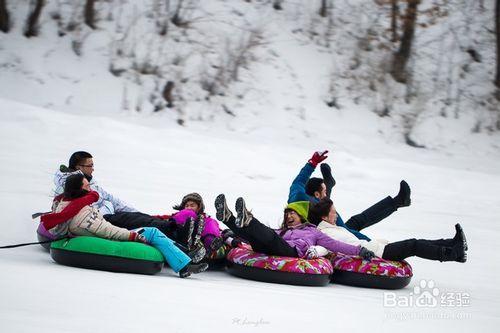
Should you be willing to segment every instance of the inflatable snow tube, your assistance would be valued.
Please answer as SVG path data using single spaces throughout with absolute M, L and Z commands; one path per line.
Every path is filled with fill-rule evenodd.
M 289 257 L 271 256 L 254 252 L 250 250 L 242 248 L 234 248 L 227 254 L 227 263 L 229 273 L 242 278 L 266 282 L 296 285 L 311 286 L 323 286 L 329 283 L 333 268 L 328 259 L 322 258 L 309 260 L 305 259 Z
M 51 243 L 47 241 L 51 241 L 54 240 L 54 237 L 47 231 L 43 225 L 43 224 L 40 223 L 37 229 L 37 238 L 39 242 L 48 242 L 40 244 L 42 247 L 48 251 L 50 250 Z
M 334 269 L 334 273 L 331 279 L 333 283 L 341 284 L 360 287 L 386 289 L 400 289 L 405 287 L 410 283 L 412 276 L 412 267 L 405 261 L 391 261 L 376 257 L 369 261 L 363 260 L 358 256 L 351 256 L 338 253 L 332 256 L 331 261 Z
M 162 269 L 164 262 L 163 255 L 154 247 L 144 244 L 136 242 L 127 242 L 115 241 L 94 237 L 81 236 L 73 238 L 55 241 L 51 243 L 50 253 L 53 260 L 60 264 L 69 266 L 115 272 L 133 273 L 153 275 L 157 273 Z

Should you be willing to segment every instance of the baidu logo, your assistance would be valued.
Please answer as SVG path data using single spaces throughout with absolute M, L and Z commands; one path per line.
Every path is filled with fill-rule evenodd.
M 435 284 L 433 280 L 427 281 L 422 279 L 419 284 L 413 288 L 413 294 L 415 297 L 415 305 L 418 307 L 436 307 L 438 304 L 438 297 L 440 294 L 439 289 L 435 287 Z
M 384 307 L 401 307 L 434 308 L 438 306 L 443 307 L 464 307 L 470 305 L 470 296 L 468 293 L 460 292 L 441 292 L 436 286 L 434 280 L 421 280 L 418 285 L 414 286 L 413 291 L 408 295 L 399 295 L 394 292 L 385 292 L 384 294 L 383 303 Z

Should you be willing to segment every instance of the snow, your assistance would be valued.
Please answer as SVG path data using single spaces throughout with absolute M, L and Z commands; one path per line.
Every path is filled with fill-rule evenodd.
M 370 93 L 369 89 L 347 90 L 355 82 L 366 83 L 359 72 L 346 77 L 352 57 L 360 52 L 354 40 L 373 23 L 371 8 L 358 9 L 362 2 L 336 3 L 334 39 L 330 48 L 325 47 L 325 27 L 313 14 L 316 4 L 285 3 L 285 11 L 276 13 L 266 1 L 225 1 L 199 2 L 209 19 L 195 20 L 194 28 L 184 33 L 172 26 L 171 34 L 182 42 L 166 41 L 169 50 L 162 78 L 189 79 L 182 91 L 185 101 L 155 114 L 147 92 L 157 84 L 152 76 L 127 72 L 120 78 L 107 71 L 111 62 L 124 68 L 147 57 L 151 26 L 149 2 L 138 2 L 135 8 L 126 0 L 119 1 L 128 9 L 118 15 L 115 2 L 98 2 L 100 12 L 114 13 L 113 21 L 101 16 L 98 31 L 82 30 L 57 38 L 57 27 L 49 15 L 55 6 L 44 12 L 40 36 L 27 40 L 21 35 L 27 1 L 9 2 L 14 24 L 13 31 L 0 36 L 0 198 L 2 214 L 0 245 L 35 241 L 36 222 L 29 215 L 50 208 L 53 172 L 77 149 L 92 152 L 96 168 L 95 177 L 104 188 L 145 213 L 169 213 L 186 193 L 197 191 L 203 196 L 209 213 L 214 214 L 213 202 L 218 193 L 225 193 L 231 206 L 240 195 L 261 221 L 275 228 L 279 224 L 291 181 L 315 150 L 330 149 L 330 162 L 337 182 L 334 192 L 335 205 L 346 219 L 386 196 L 397 194 L 399 180 L 406 179 L 412 188 L 412 206 L 400 210 L 366 231 L 370 236 L 394 241 L 410 238 L 445 238 L 454 235 L 453 225 L 460 221 L 466 233 L 470 247 L 468 263 L 442 263 L 410 258 L 415 273 L 411 284 L 395 294 L 407 300 L 423 280 L 432 281 L 441 294 L 470 294 L 470 305 L 449 307 L 383 306 L 385 291 L 333 285 L 317 288 L 270 284 L 240 279 L 221 271 L 212 271 L 181 280 L 169 268 L 154 276 L 109 273 L 67 267 L 56 264 L 40 246 L 0 250 L 0 320 L 4 332 L 90 332 L 171 331 L 175 332 L 250 331 L 408 331 L 491 331 L 499 325 L 500 289 L 496 280 L 500 272 L 495 241 L 500 231 L 497 221 L 500 214 L 500 159 L 499 132 L 487 131 L 471 132 L 471 123 L 490 123 L 495 114 L 479 106 L 459 112 L 459 116 L 439 117 L 442 95 L 426 100 L 430 86 L 423 90 L 420 106 L 397 104 L 403 108 L 391 117 L 380 117 L 373 112 L 389 96 L 398 100 L 402 87 L 387 84 L 386 92 Z M 249 64 L 241 68 L 239 80 L 230 85 L 223 96 L 205 97 L 198 80 L 213 77 L 213 65 L 222 62 L 225 50 L 234 50 L 253 28 L 261 31 L 261 43 L 252 50 Z M 429 148 L 420 150 L 405 145 L 399 117 L 419 107 L 426 111 L 416 118 L 412 136 Z M 474 64 L 466 81 L 452 87 L 454 95 L 463 84 L 479 91 L 475 97 L 489 94 L 484 65 Z M 110 43 L 124 36 L 126 27 L 140 8 L 142 14 L 122 46 L 135 57 L 115 58 Z M 437 26 L 416 32 L 422 54 L 435 52 L 433 34 L 439 34 Z M 480 11 L 474 7 L 475 18 L 461 40 L 482 28 Z M 338 89 L 339 108 L 327 108 L 331 85 Z M 85 36 L 80 58 L 71 50 L 71 41 Z M 431 73 L 436 63 L 421 57 L 416 60 Z M 376 63 L 384 53 L 358 54 Z M 63 12 L 77 8 L 62 0 Z M 153 58 L 162 56 L 161 48 L 150 51 Z M 481 50 L 487 63 L 494 53 Z M 180 57 L 186 67 L 174 65 Z M 179 118 L 185 121 L 185 126 L 176 125 Z M 454 18 L 449 27 L 460 22 Z

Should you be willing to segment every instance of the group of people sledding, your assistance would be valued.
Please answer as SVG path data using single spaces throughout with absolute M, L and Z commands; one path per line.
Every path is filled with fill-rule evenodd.
M 216 220 L 206 214 L 202 197 L 195 192 L 184 196 L 180 204 L 173 206 L 176 212 L 170 215 L 150 215 L 139 212 L 105 190 L 95 182 L 92 176 L 94 169 L 93 156 L 86 152 L 80 151 L 72 154 L 67 167 L 62 165 L 55 175 L 55 195 L 51 212 L 41 216 L 41 223 L 54 239 L 69 236 L 92 236 L 121 241 L 136 241 L 152 245 L 161 252 L 169 266 L 182 277 L 202 272 L 208 268 L 205 258 L 226 244 L 246 247 L 263 254 L 311 259 L 335 253 L 360 256 L 365 260 L 370 260 L 375 256 L 390 260 L 402 260 L 412 255 L 431 260 L 466 262 L 467 241 L 459 223 L 455 225 L 456 232 L 453 238 L 434 240 L 410 239 L 390 243 L 386 241 L 371 239 L 360 231 L 387 217 L 399 208 L 409 206 L 411 202 L 409 184 L 401 180 L 399 193 L 394 197 L 389 196 L 357 215 L 344 222 L 330 198 L 335 182 L 328 164 L 322 163 L 327 157 L 327 152 L 315 152 L 292 183 L 281 226 L 276 230 L 261 223 L 247 209 L 243 198 L 237 198 L 235 208 L 236 216 L 228 207 L 224 194 L 218 195 L 215 201 Z M 310 178 L 319 163 L 323 178 Z M 229 227 L 222 232 L 217 220 Z

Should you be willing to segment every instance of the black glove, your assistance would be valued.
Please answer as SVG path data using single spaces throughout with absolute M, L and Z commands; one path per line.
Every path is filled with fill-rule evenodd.
M 372 259 L 376 256 L 374 252 L 371 251 L 364 247 L 361 247 L 359 252 L 359 256 L 364 260 L 370 261 Z
M 320 168 L 326 188 L 327 192 L 327 196 L 330 197 L 331 191 L 334 186 L 335 186 L 336 182 L 332 175 L 330 166 L 326 163 L 321 163 Z

